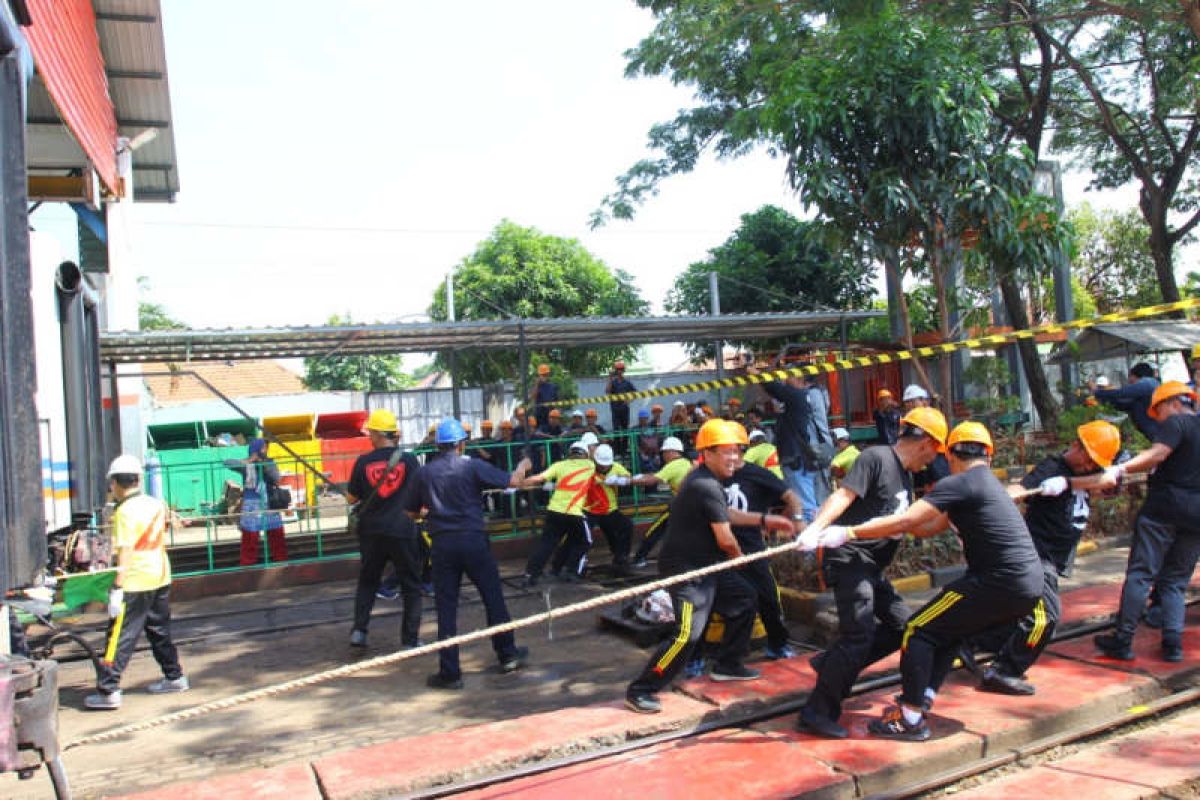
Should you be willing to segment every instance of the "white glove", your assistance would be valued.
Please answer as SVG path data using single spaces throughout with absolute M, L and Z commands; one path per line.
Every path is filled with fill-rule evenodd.
M 604 481 L 605 485 L 610 486 L 614 486 L 621 487 L 630 485 L 630 480 L 628 476 L 608 475 Z
M 1124 466 L 1119 465 L 1106 467 L 1103 473 L 1105 481 L 1116 485 L 1120 484 L 1125 474 Z
M 1055 476 L 1046 479 L 1041 482 L 1039 488 L 1042 495 L 1050 497 L 1056 497 L 1064 493 L 1069 487 L 1069 482 L 1065 476 Z
M 639 481 L 645 478 L 645 474 L 640 473 L 633 476 L 632 476 L 631 480 L 634 481 Z
M 543 491 L 550 492 L 554 491 L 556 484 L 552 481 L 547 481 L 541 487 Z
M 850 527 L 838 525 L 828 526 L 821 534 L 820 539 L 820 546 L 825 547 L 838 547 L 850 540 Z
M 797 540 L 800 551 L 815 551 L 820 544 L 821 537 L 824 529 L 820 529 L 810 524 L 799 536 Z
M 124 593 L 122 588 L 112 588 L 109 593 L 108 602 L 108 614 L 110 618 L 117 618 L 123 609 L 124 603 Z

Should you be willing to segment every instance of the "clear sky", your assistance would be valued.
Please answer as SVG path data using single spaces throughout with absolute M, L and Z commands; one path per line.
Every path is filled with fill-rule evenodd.
M 614 222 L 593 233 L 586 220 L 623 170 L 645 153 L 646 130 L 688 104 L 690 93 L 661 80 L 625 80 L 623 54 L 650 30 L 651 18 L 630 0 L 463 0 L 459 2 L 262 0 L 163 0 L 163 13 L 181 186 L 176 204 L 145 204 L 135 207 L 138 272 L 150 278 L 150 298 L 193 327 L 251 327 L 320 324 L 337 312 L 361 321 L 410 320 L 424 312 L 438 283 L 503 217 L 553 234 L 575 237 L 609 265 L 629 271 L 657 311 L 675 275 L 731 234 L 741 215 L 769 202 L 803 213 L 783 179 L 783 166 L 761 154 L 726 163 L 707 161 L 693 174 L 670 179 L 633 222 Z M 64 206 L 39 211 L 34 224 L 69 221 L 70 211 Z

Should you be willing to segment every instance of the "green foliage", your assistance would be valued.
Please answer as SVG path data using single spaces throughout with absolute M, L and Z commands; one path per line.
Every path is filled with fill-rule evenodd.
M 975 396 L 966 401 L 974 416 L 979 417 L 987 424 L 994 425 L 997 418 L 1015 411 L 1020 408 L 1020 398 L 1009 394 L 1011 375 L 1006 362 L 1000 358 L 992 356 L 974 356 L 963 373 L 963 379 L 966 384 L 974 389 Z
M 1136 428 L 1128 416 L 1103 405 L 1093 406 L 1080 403 L 1060 412 L 1057 431 L 1060 442 L 1065 446 L 1069 444 L 1077 437 L 1077 428 L 1081 425 L 1097 419 L 1102 419 L 1112 422 L 1119 417 L 1124 417 L 1117 426 L 1120 428 L 1122 449 L 1136 453 L 1148 447 L 1150 443 Z
M 787 312 L 863 308 L 871 299 L 870 268 L 866 261 L 826 248 L 819 225 L 798 219 L 786 211 L 774 206 L 765 206 L 754 212 L 743 215 L 738 229 L 722 244 L 710 250 L 707 260 L 694 263 L 677 277 L 665 303 L 667 310 L 682 314 L 707 314 L 710 309 L 709 272 L 718 273 L 721 311 L 725 313 Z M 712 342 L 691 342 L 686 345 L 694 358 L 711 358 Z M 737 346 L 773 348 L 784 343 L 748 339 L 731 342 Z
M 304 359 L 305 370 L 304 381 L 307 388 L 314 391 L 395 391 L 410 387 L 414 380 L 403 372 L 401 355 L 331 356 L 324 357 L 308 357 Z M 335 314 L 328 319 L 327 324 L 333 326 L 355 324 L 348 315 L 344 317 Z
M 1131 209 L 1122 212 L 1094 210 L 1089 204 L 1085 203 L 1069 212 L 1068 217 L 1075 231 L 1075 258 L 1072 264 L 1073 273 L 1078 279 L 1099 313 L 1109 313 L 1163 302 L 1148 241 L 1149 229 L 1138 211 Z
M 582 247 L 577 240 L 554 236 L 504 220 L 455 269 L 455 308 L 457 320 L 534 319 L 562 317 L 641 316 L 649 312 L 649 304 L 641 298 L 631 276 L 620 270 L 612 270 Z M 529 353 L 531 377 L 537 364 L 544 361 L 575 375 L 607 374 L 614 359 L 633 357 L 636 347 L 606 347 L 600 342 L 586 348 L 557 348 Z M 515 352 L 461 352 L 456 355 L 456 368 L 461 384 L 478 385 L 505 380 L 519 380 L 519 354 Z M 436 289 L 429 311 L 431 318 L 442 322 L 448 318 L 444 284 Z M 444 367 L 448 362 L 444 353 L 437 360 Z M 559 383 L 564 397 L 566 387 Z
M 145 299 L 139 298 L 138 309 L 139 331 L 187 330 L 189 326 L 173 317 L 167 309 L 162 304 L 151 302 Z M 139 296 L 148 293 L 150 289 L 150 284 L 147 276 L 138 276 L 137 281 Z

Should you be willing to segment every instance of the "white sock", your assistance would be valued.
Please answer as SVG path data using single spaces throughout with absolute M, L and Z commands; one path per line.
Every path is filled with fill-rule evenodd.
M 921 711 L 912 709 L 905 705 L 901 705 L 901 712 L 906 723 L 911 726 L 918 725 L 921 721 L 923 716 Z
M 931 704 L 935 699 L 938 693 L 930 687 L 927 687 L 924 692 L 925 697 Z

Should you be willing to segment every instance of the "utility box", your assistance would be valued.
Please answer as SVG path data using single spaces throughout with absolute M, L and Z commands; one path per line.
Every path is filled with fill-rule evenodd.
M 261 424 L 263 431 L 270 434 L 267 456 L 275 461 L 285 484 L 293 491 L 293 498 L 297 505 L 315 506 L 319 481 L 308 467 L 318 472 L 322 471 L 321 443 L 316 437 L 316 414 L 303 414 L 285 415 L 263 418 Z M 283 448 L 278 442 L 283 442 L 291 452 Z
M 330 481 L 344 490 L 349 481 L 353 465 L 358 456 L 371 450 L 370 440 L 362 431 L 368 417 L 368 411 L 358 411 L 321 414 L 317 419 L 316 434 L 319 441 L 324 471 Z

